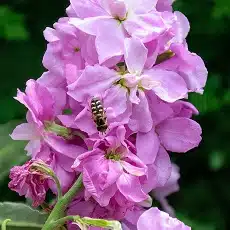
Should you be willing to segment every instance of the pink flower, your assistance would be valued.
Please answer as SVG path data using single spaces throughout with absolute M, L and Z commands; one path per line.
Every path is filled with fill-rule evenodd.
M 34 161 L 30 161 L 21 166 L 15 166 L 11 169 L 10 173 L 10 177 L 11 181 L 9 183 L 9 188 L 12 190 L 17 192 L 21 196 L 32 199 L 33 203 L 33 206 L 37 207 L 45 201 L 46 193 L 49 187 L 48 184 L 48 176 L 36 171 L 32 170 L 31 167 Z
M 137 223 L 137 230 L 144 230 L 142 229 L 149 230 L 191 230 L 191 228 L 175 218 L 171 218 L 167 213 L 163 212 L 156 208 L 152 208 L 148 210 L 141 215 Z
M 79 154 L 85 151 L 85 149 L 78 145 L 74 145 L 66 140 L 70 134 L 70 130 L 55 123 L 57 114 L 61 114 L 66 104 L 66 93 L 63 89 L 57 88 L 53 89 L 49 89 L 43 86 L 34 80 L 30 80 L 27 82 L 26 93 L 22 93 L 19 89 L 16 99 L 23 104 L 28 108 L 27 119 L 28 123 L 24 123 L 16 127 L 11 135 L 12 139 L 17 140 L 29 140 L 29 144 L 25 147 L 29 154 L 35 157 L 41 150 L 43 145 L 47 144 L 51 147 L 56 151 L 60 153 L 64 154 L 68 156 L 70 155 L 76 157 L 76 154 Z M 56 133 L 52 130 L 53 125 L 59 125 L 54 127 L 58 129 Z
M 155 198 L 159 201 L 164 211 L 168 213 L 171 217 L 175 217 L 175 213 L 174 210 L 169 204 L 166 198 L 168 196 L 171 194 L 179 191 L 179 186 L 178 181 L 180 177 L 179 168 L 177 165 L 173 164 L 172 165 L 172 170 L 171 175 L 169 179 L 163 187 L 159 187 L 155 189 L 154 189 L 153 193 Z
M 167 102 L 174 102 L 179 99 L 183 98 L 187 96 L 187 89 L 183 78 L 176 73 L 171 71 L 161 69 L 161 70 L 153 68 L 149 70 L 143 69 L 147 59 L 147 50 L 140 40 L 136 38 L 130 38 L 125 40 L 125 62 L 128 68 L 122 73 L 102 66 L 87 67 L 80 77 L 75 82 L 68 86 L 69 90 L 68 94 L 76 100 L 80 102 L 86 102 L 92 97 L 103 94 L 104 91 L 108 99 L 103 100 L 109 102 L 108 107 L 112 107 L 113 113 L 117 116 L 128 109 L 131 102 L 133 105 L 130 123 L 134 126 L 136 131 L 146 132 L 150 131 L 152 124 L 152 119 L 147 98 L 146 97 L 146 92 L 155 94 Z M 119 97 L 120 104 L 116 104 Z M 116 94 L 117 99 L 114 98 L 114 94 Z
M 64 74 L 66 64 L 74 64 L 77 69 L 82 69 L 88 64 L 92 65 L 98 63 L 97 53 L 95 47 L 95 38 L 92 36 L 86 34 L 77 29 L 73 26 L 68 23 L 68 18 L 61 18 L 58 22 L 54 24 L 54 29 L 47 27 L 44 32 L 44 36 L 49 43 L 43 59 L 43 64 L 47 69 L 51 71 L 55 74 L 63 76 Z
M 180 75 L 184 80 L 189 90 L 189 91 L 194 92 L 203 93 L 203 89 L 206 83 L 208 73 L 204 63 L 202 59 L 196 54 L 188 51 L 187 47 L 181 44 L 172 44 L 170 48 L 170 49 L 174 54 L 174 56 L 156 66 L 156 68 L 163 69 L 161 68 L 166 69 L 170 71 L 174 71 Z
M 146 133 L 137 132 L 137 148 L 144 146 L 143 151 L 138 151 L 138 157 L 146 164 L 152 164 L 155 158 L 152 156 L 156 156 L 160 146 L 164 147 L 167 151 L 174 152 L 186 152 L 198 146 L 201 140 L 201 135 L 202 131 L 200 125 L 196 122 L 190 119 L 193 113 L 197 113 L 198 111 L 188 103 L 178 101 L 178 102 L 170 104 L 166 103 L 151 95 L 148 95 L 148 99 L 151 106 L 150 110 L 153 118 L 153 123 L 152 130 Z M 129 125 L 132 130 L 134 130 L 135 126 L 133 128 Z
M 88 144 L 93 150 L 80 155 L 76 160 L 73 166 L 74 169 L 83 173 L 83 181 L 86 191 L 85 196 L 89 198 L 91 196 L 102 206 L 106 206 L 109 204 L 110 200 L 116 193 L 118 190 L 129 202 L 142 202 L 149 197 L 143 192 L 140 181 L 140 176 L 146 175 L 147 167 L 139 159 L 135 154 L 135 148 L 125 137 L 126 131 L 124 127 L 120 126 L 114 131 L 114 134 L 110 133 L 104 139 L 98 140 L 89 139 Z
M 118 57 L 124 55 L 124 39 L 128 37 L 135 37 L 140 39 L 144 42 L 148 42 L 155 39 L 166 31 L 168 27 L 161 16 L 161 14 L 155 10 L 156 2 L 155 0 L 142 1 L 118 0 L 112 0 L 100 1 L 96 0 L 92 1 L 88 0 L 87 1 L 79 0 L 81 1 L 72 0 L 70 8 L 67 11 L 71 17 L 79 17 L 77 18 L 71 18 L 70 23 L 74 25 L 79 29 L 88 34 L 96 36 L 96 42 L 95 40 L 96 47 L 99 57 L 99 63 L 102 63 L 113 57 Z

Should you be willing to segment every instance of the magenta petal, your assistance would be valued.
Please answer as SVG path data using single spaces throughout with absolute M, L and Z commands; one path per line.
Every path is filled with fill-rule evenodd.
M 168 151 L 177 152 L 186 152 L 198 146 L 201 140 L 201 135 L 202 131 L 200 125 L 196 122 L 190 119 L 186 118 L 182 118 L 178 117 L 180 118 L 175 118 L 169 119 L 160 124 L 156 131 L 159 135 L 159 137 L 161 141 L 164 146 Z
M 85 152 L 87 150 L 82 147 L 75 145 L 69 143 L 62 138 L 57 136 L 55 136 L 51 134 L 47 134 L 44 138 L 47 143 L 55 150 L 60 153 L 74 159 L 80 155 L 81 154 Z
M 160 146 L 160 142 L 158 137 L 154 129 L 147 133 L 142 133 L 138 132 L 137 135 L 136 147 L 137 149 L 137 156 L 146 164 L 150 164 L 154 163 L 155 160 Z
M 125 61 L 128 69 L 131 74 L 141 74 L 144 67 L 145 63 L 147 59 L 148 50 L 147 49 L 141 41 L 140 39 L 136 38 L 126 38 L 125 41 Z
M 147 199 L 148 197 L 142 190 L 140 182 L 138 177 L 132 175 L 126 174 L 128 173 L 123 173 L 120 177 L 117 182 L 117 186 L 119 190 L 129 201 L 136 202 L 141 202 Z
M 69 86 L 69 90 L 68 94 L 76 100 L 80 102 L 85 101 L 90 97 L 91 98 L 97 96 L 101 94 L 106 90 L 111 87 L 114 82 L 119 79 L 119 77 L 116 73 L 116 72 L 105 67 L 99 66 L 100 65 L 97 65 L 93 66 L 87 66 L 85 70 L 82 74 L 77 81 L 70 85 Z
M 159 83 L 158 85 L 153 88 L 153 90 L 158 97 L 167 102 L 174 102 L 179 99 L 186 98 L 187 96 L 188 90 L 186 86 L 186 84 L 182 77 L 175 72 L 157 69 L 151 69 L 153 70 L 146 71 L 146 73 L 144 74 L 151 76 L 153 80 Z

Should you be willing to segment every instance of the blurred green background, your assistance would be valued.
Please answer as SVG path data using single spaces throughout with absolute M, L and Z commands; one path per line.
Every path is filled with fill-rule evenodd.
M 200 109 L 200 115 L 195 118 L 201 125 L 203 129 L 203 141 L 199 148 L 186 154 L 180 154 L 174 155 L 175 161 L 181 168 L 180 192 L 169 197 L 170 202 L 176 209 L 179 218 L 191 225 L 193 230 L 219 230 L 230 229 L 229 213 L 230 209 L 230 149 L 229 145 L 230 127 L 230 44 L 230 0 L 177 0 L 174 7 L 183 12 L 191 22 L 191 30 L 188 40 L 190 50 L 197 53 L 205 60 L 209 73 L 208 82 L 203 96 L 191 95 L 189 99 Z M 42 32 L 46 26 L 51 26 L 60 17 L 65 15 L 65 9 L 68 4 L 68 0 L 42 0 L 38 1 L 24 0 L 1 0 L 0 11 L 0 71 L 1 75 L 0 94 L 0 195 L 0 201 L 19 201 L 23 200 L 18 195 L 7 188 L 9 170 L 12 165 L 19 164 L 26 160 L 26 156 L 23 152 L 25 143 L 17 142 L 12 142 L 8 136 L 17 122 L 25 118 L 25 109 L 20 104 L 13 100 L 17 88 L 24 89 L 26 80 L 30 78 L 38 78 L 44 70 L 41 63 L 42 57 L 46 47 Z

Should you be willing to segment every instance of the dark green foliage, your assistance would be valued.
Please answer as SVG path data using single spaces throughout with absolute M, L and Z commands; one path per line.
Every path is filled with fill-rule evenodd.
M 179 218 L 191 225 L 193 230 L 219 230 L 230 229 L 229 217 L 230 197 L 230 185 L 229 181 L 230 175 L 230 157 L 229 136 L 230 124 L 229 120 L 230 114 L 230 44 L 230 0 L 177 0 L 175 4 L 176 9 L 180 10 L 189 18 L 191 25 L 191 30 L 188 40 L 190 50 L 202 56 L 206 63 L 209 71 L 209 79 L 203 96 L 192 94 L 189 99 L 200 109 L 200 115 L 196 118 L 203 128 L 203 141 L 200 147 L 186 154 L 173 154 L 176 163 L 180 165 L 182 176 L 180 182 L 182 191 L 170 197 L 170 203 L 176 208 Z M 41 62 L 46 46 L 42 33 L 46 26 L 51 26 L 59 17 L 64 16 L 65 9 L 68 4 L 67 0 L 32 1 L 26 0 L 2 0 L 0 8 L 0 45 L 1 55 L 0 59 L 1 67 L 0 106 L 1 104 L 0 120 L 1 124 L 17 119 L 25 119 L 25 108 L 11 98 L 16 95 L 16 88 L 24 89 L 26 80 L 30 78 L 37 78 L 41 75 L 43 70 Z M 12 154 L 13 146 L 1 146 L 0 157 L 5 158 L 0 160 L 0 201 L 15 201 L 20 199 L 17 194 L 9 191 L 7 187 L 8 180 L 1 162 L 12 157 L 11 164 L 20 164 L 22 160 L 22 151 L 19 146 Z M 5 129 L 5 137 L 10 133 L 9 129 Z M 18 160 L 14 157 L 19 155 Z

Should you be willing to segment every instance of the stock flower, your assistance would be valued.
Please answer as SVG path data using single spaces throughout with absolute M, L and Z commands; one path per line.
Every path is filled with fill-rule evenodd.
M 152 119 L 145 93 L 149 91 L 158 96 L 163 100 L 169 102 L 173 102 L 179 99 L 186 97 L 187 93 L 187 89 L 183 78 L 174 72 L 161 69 L 157 69 L 153 68 L 145 71 L 144 66 L 147 59 L 147 50 L 139 39 L 135 38 L 127 38 L 125 41 L 125 61 L 127 68 L 124 73 L 96 65 L 93 67 L 86 67 L 85 71 L 82 74 L 73 84 L 69 85 L 69 90 L 68 94 L 76 100 L 80 102 L 86 101 L 96 95 L 99 95 L 103 92 L 110 89 L 117 92 L 116 93 L 121 103 L 120 106 L 116 106 L 113 108 L 115 114 L 120 114 L 120 111 L 126 111 L 130 103 L 133 103 L 131 122 L 136 121 L 135 126 L 138 131 L 146 132 L 150 131 L 152 124 Z M 107 95 L 112 98 L 108 100 L 113 103 L 113 93 Z
M 100 64 L 113 57 L 118 57 L 124 54 L 124 39 L 130 36 L 138 38 L 144 42 L 148 42 L 156 38 L 162 34 L 168 29 L 168 25 L 164 21 L 160 13 L 155 10 L 156 2 L 155 0 L 140 1 L 120 0 L 94 1 L 72 0 L 71 5 L 67 12 L 71 12 L 70 24 L 72 24 L 84 32 L 91 35 L 96 36 L 95 42 Z
M 33 206 L 37 207 L 45 201 L 46 193 L 49 187 L 48 184 L 48 176 L 40 172 L 36 171 L 31 168 L 34 161 L 30 161 L 21 166 L 14 166 L 10 171 L 10 177 L 11 181 L 9 183 L 9 188 L 12 190 L 17 192 L 21 196 L 32 199 L 33 203 Z
M 141 215 L 137 223 L 137 230 L 144 230 L 142 229 L 149 230 L 191 230 L 191 228 L 187 226 L 183 223 L 177 219 L 175 218 L 170 217 L 167 213 L 163 212 L 156 208 L 152 208 L 148 210 Z
M 61 126 L 55 123 L 55 119 L 58 114 L 62 114 L 62 110 L 65 108 L 66 102 L 66 92 L 62 89 L 55 89 L 50 91 L 45 87 L 41 85 L 37 82 L 33 80 L 30 80 L 27 82 L 26 93 L 22 93 L 19 89 L 16 99 L 23 104 L 28 108 L 27 119 L 28 123 L 24 123 L 17 126 L 11 135 L 12 139 L 17 140 L 30 140 L 26 148 L 27 152 L 31 155 L 35 157 L 39 153 L 43 146 L 47 144 L 51 147 L 56 151 L 63 154 L 73 156 L 75 157 L 81 153 L 85 151 L 81 146 L 75 145 L 67 142 L 65 138 L 69 139 L 70 131 L 66 128 Z
M 52 73 L 63 76 L 64 74 L 66 64 L 73 64 L 78 69 L 82 69 L 88 64 L 92 65 L 98 63 L 96 50 L 95 47 L 95 38 L 92 36 L 86 34 L 77 29 L 73 26 L 68 23 L 68 18 L 61 18 L 58 22 L 54 24 L 54 29 L 47 27 L 44 32 L 45 39 L 49 42 L 47 49 L 43 58 L 43 64 L 48 70 L 52 71 Z
M 93 150 L 80 155 L 76 160 L 72 168 L 83 173 L 83 181 L 86 191 L 85 196 L 89 198 L 91 196 L 102 206 L 107 206 L 110 200 L 116 193 L 118 190 L 128 201 L 135 202 L 142 202 L 149 197 L 143 192 L 139 178 L 147 173 L 147 168 L 135 154 L 132 144 L 125 138 L 126 131 L 124 127 L 120 126 L 114 131 L 114 135 L 107 135 L 104 139 L 98 140 L 89 139 L 88 144 Z
M 197 54 L 193 53 L 190 52 L 187 48 L 187 47 L 182 44 L 172 44 L 169 49 L 173 52 L 174 56 L 156 66 L 156 68 L 160 68 L 166 69 L 170 71 L 174 71 L 180 75 L 184 80 L 190 92 L 192 92 L 203 93 L 203 89 L 206 83 L 207 79 L 208 72 L 203 61 Z

